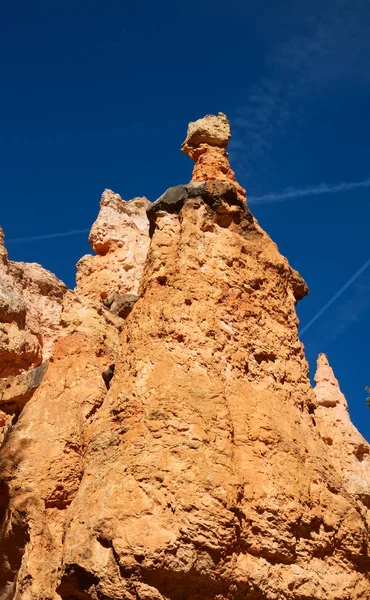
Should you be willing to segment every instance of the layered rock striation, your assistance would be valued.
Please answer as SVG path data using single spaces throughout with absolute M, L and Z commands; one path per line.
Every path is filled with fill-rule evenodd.
M 307 286 L 248 210 L 242 190 L 224 161 L 229 134 L 227 118 L 220 114 L 190 125 L 186 144 L 209 158 L 198 165 L 192 182 L 169 189 L 152 205 L 141 199 L 126 203 L 109 191 L 103 195 L 101 212 L 91 236 L 97 256 L 80 261 L 76 291 L 64 295 L 61 327 L 44 380 L 27 403 L 1 450 L 2 512 L 0 586 L 6 598 L 33 600 L 243 600 L 363 600 L 369 597 L 369 447 L 350 423 L 345 403 L 325 358 L 320 357 L 315 391 L 311 388 L 303 347 L 299 340 L 295 304 L 307 294 Z M 134 256 L 138 254 L 138 268 L 125 269 Z

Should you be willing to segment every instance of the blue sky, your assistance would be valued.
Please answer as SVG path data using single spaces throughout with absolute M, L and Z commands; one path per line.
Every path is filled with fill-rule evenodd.
M 46 2 L 2 2 L 0 7 L 1 95 L 1 218 L 11 259 L 40 262 L 73 287 L 76 261 L 89 250 L 86 233 L 17 243 L 10 240 L 89 229 L 98 212 L 100 194 L 108 186 L 126 199 L 142 194 L 154 201 L 167 187 L 189 181 L 193 163 L 179 151 L 189 121 L 220 110 L 227 114 L 232 124 L 231 160 L 239 180 L 247 189 L 253 213 L 309 284 L 311 294 L 297 306 L 303 328 L 370 257 L 369 238 L 370 208 L 370 113 L 370 41 L 370 4 L 364 0 L 302 0 L 292 1 L 190 0 L 181 4 L 167 1 L 127 3 L 122 0 Z M 366 268 L 332 305 L 302 335 L 312 372 L 318 352 L 326 352 L 349 402 L 352 420 L 370 441 L 370 413 L 365 404 L 365 385 L 369 385 L 370 268 Z

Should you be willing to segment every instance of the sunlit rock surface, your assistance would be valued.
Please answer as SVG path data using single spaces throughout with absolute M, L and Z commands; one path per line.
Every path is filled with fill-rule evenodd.
M 221 114 L 192 123 L 183 149 L 197 161 L 192 182 L 169 189 L 152 205 L 142 198 L 124 204 L 120 197 L 106 190 L 90 239 L 97 256 L 80 260 L 76 291 L 65 293 L 58 335 L 45 376 L 6 437 L 1 448 L 1 549 L 0 585 L 4 598 L 35 600 L 247 600 L 364 600 L 369 598 L 369 447 L 350 422 L 345 401 L 325 357 L 320 357 L 315 390 L 311 389 L 303 346 L 299 339 L 295 304 L 309 292 L 305 283 L 258 224 L 246 205 L 244 192 L 227 166 L 226 144 L 230 136 L 228 119 Z M 22 302 L 16 299 L 6 310 L 16 322 L 22 322 Z

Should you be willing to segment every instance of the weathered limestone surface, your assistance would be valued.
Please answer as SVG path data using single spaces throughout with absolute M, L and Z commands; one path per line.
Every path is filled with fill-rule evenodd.
M 100 265 L 95 268 L 100 293 L 93 293 L 94 274 L 81 268 L 76 291 L 65 294 L 61 319 L 62 328 L 43 380 L 7 436 L 0 453 L 1 481 L 0 588 L 5 599 L 24 600 L 365 600 L 370 597 L 368 462 L 369 447 L 350 424 L 344 401 L 326 361 L 321 356 L 315 390 L 310 387 L 303 347 L 298 338 L 295 303 L 307 294 L 307 286 L 250 213 L 238 186 L 230 179 L 209 177 L 167 190 L 148 210 L 147 229 L 152 237 L 144 267 L 130 280 L 116 273 L 101 295 Z M 227 134 L 215 117 L 213 133 L 206 139 L 224 150 Z M 108 256 L 114 270 L 114 251 L 106 250 L 91 261 Z M 110 246 L 103 234 L 92 235 L 105 250 Z M 340 457 L 340 447 L 351 456 Z

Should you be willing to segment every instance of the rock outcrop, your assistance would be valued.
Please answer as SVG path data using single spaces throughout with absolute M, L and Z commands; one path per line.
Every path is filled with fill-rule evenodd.
M 148 220 L 135 237 L 126 212 L 123 226 L 121 199 L 108 193 L 107 206 L 114 211 L 112 243 L 108 232 L 110 217 L 91 234 L 98 256 L 80 262 L 77 289 L 64 295 L 61 336 L 56 341 L 45 377 L 7 436 L 1 451 L 2 512 L 0 584 L 5 598 L 17 600 L 281 600 L 364 600 L 370 597 L 369 516 L 367 456 L 370 448 L 350 424 L 343 399 L 325 359 L 320 358 L 316 389 L 311 388 L 303 347 L 299 340 L 295 304 L 309 292 L 304 281 L 254 219 L 233 176 L 219 175 L 217 163 L 214 171 L 203 171 L 204 180 L 173 187 L 147 208 Z M 222 116 L 207 118 L 189 129 L 190 148 L 205 146 L 225 151 L 228 125 Z M 150 243 L 147 255 L 136 271 L 116 262 L 120 250 L 126 258 L 146 244 L 149 230 Z M 143 203 L 133 210 L 130 218 L 142 220 Z M 347 459 L 340 458 L 340 446 L 352 455 Z M 128 234 L 129 242 L 120 248 L 120 237 Z
M 5 247 L 3 231 L 0 227 L 0 440 L 4 439 L 10 425 L 18 416 L 24 405 L 31 397 L 34 391 L 41 381 L 46 368 L 53 344 L 60 332 L 60 320 L 63 297 L 67 289 L 65 285 L 51 273 L 37 264 L 10 261 Z
M 96 256 L 86 255 L 77 264 L 76 293 L 81 296 L 85 296 L 94 300 L 106 299 L 110 293 L 115 293 L 121 295 L 128 293 L 136 293 L 144 265 L 149 245 L 148 222 L 146 215 L 146 210 L 151 203 L 145 198 L 135 198 L 129 201 L 123 201 L 119 195 L 107 189 L 102 195 L 99 215 L 92 227 L 89 240 Z
M 25 360 L 30 365 L 34 365 L 38 362 L 47 360 L 50 356 L 53 343 L 59 334 L 60 316 L 63 297 L 67 289 L 63 282 L 50 272 L 36 263 L 29 263 L 17 262 L 8 260 L 8 255 L 4 245 L 4 234 L 0 229 L 0 323 L 7 324 L 15 324 L 20 331 L 27 332 L 35 338 L 34 347 L 38 344 L 39 350 L 34 352 L 39 356 L 32 361 Z M 23 370 L 28 365 L 22 362 L 17 368 L 15 359 L 12 372 Z M 8 337 L 13 340 L 13 332 Z M 0 365 L 4 361 L 0 355 Z

